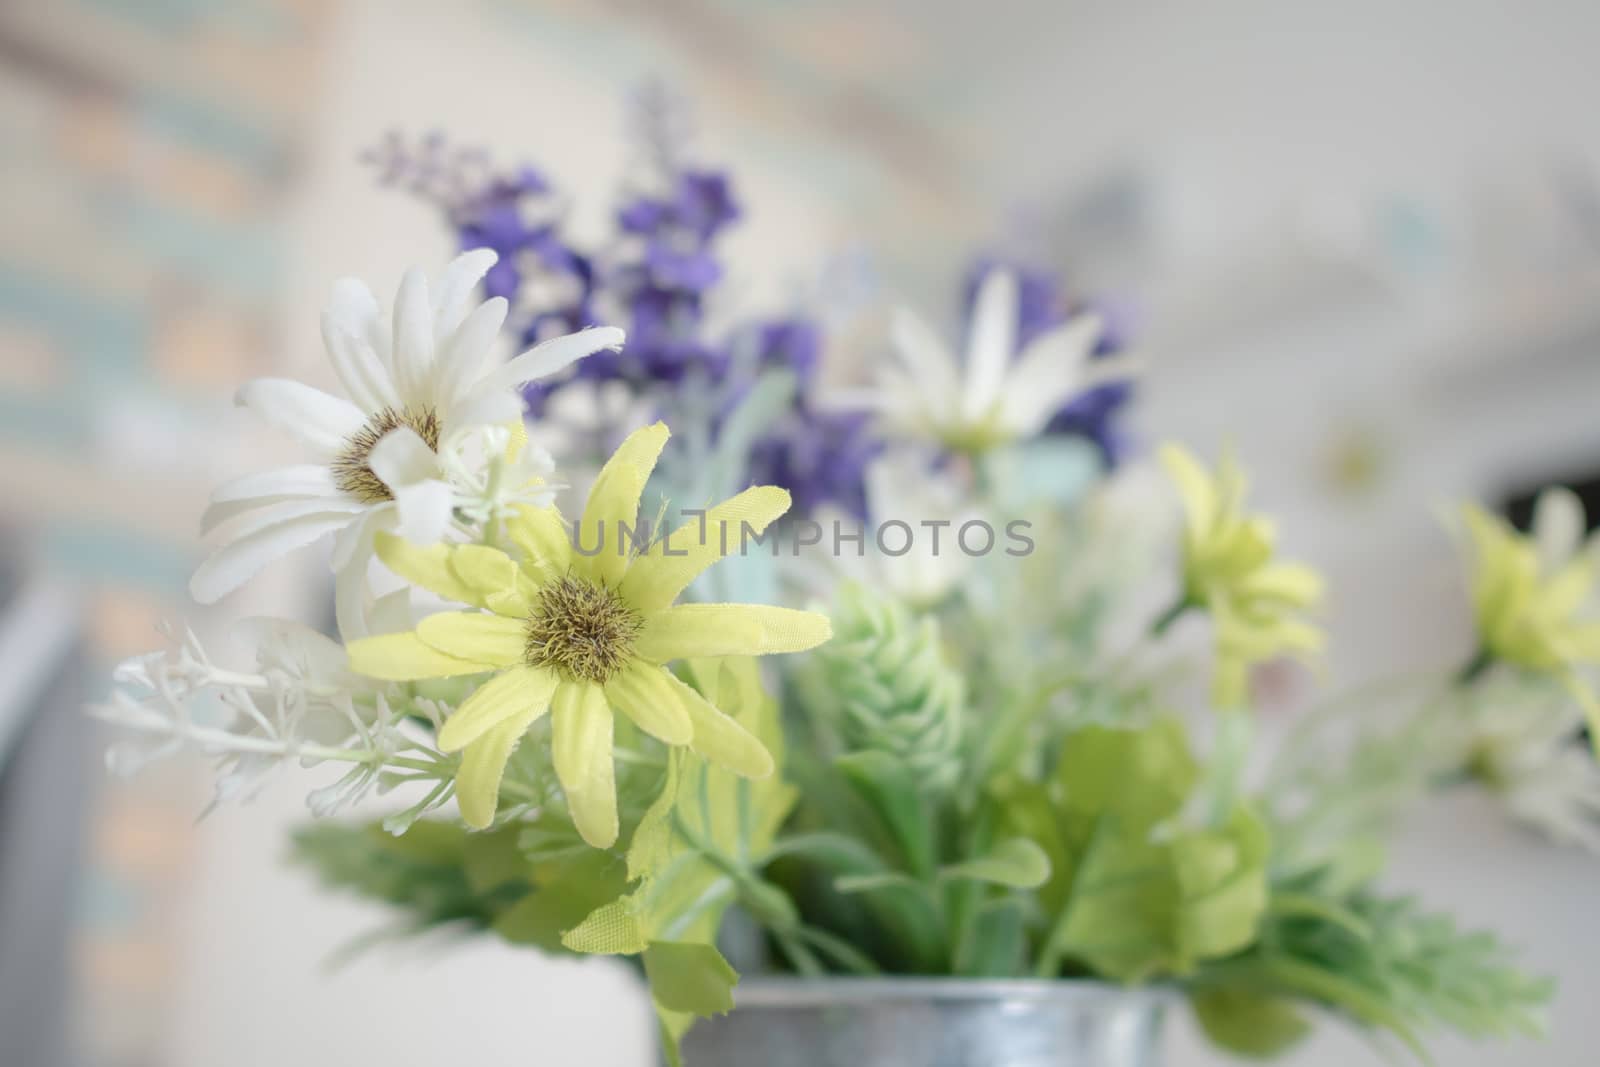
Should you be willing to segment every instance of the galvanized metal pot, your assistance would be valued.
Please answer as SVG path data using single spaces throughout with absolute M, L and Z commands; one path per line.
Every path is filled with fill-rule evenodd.
M 1169 995 L 1159 991 L 1126 989 L 1089 981 L 1033 981 L 894 978 L 750 979 L 738 984 L 733 1013 L 696 1023 L 683 1044 L 685 1067 L 1158 1067 L 1162 1014 Z

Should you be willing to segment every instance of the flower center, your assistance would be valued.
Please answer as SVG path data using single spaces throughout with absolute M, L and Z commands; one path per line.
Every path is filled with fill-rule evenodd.
M 358 432 L 349 438 L 331 466 L 336 485 L 340 490 L 366 504 L 377 504 L 393 499 L 390 489 L 371 469 L 369 459 L 371 451 L 386 434 L 397 428 L 406 427 L 417 433 L 430 450 L 437 452 L 441 431 L 440 421 L 435 410 L 430 408 L 420 410 L 407 407 L 401 409 L 385 408 L 374 414 Z
M 555 668 L 572 678 L 604 684 L 632 658 L 634 641 L 642 626 L 642 618 L 606 586 L 568 575 L 543 586 L 526 627 L 525 660 L 530 666 Z

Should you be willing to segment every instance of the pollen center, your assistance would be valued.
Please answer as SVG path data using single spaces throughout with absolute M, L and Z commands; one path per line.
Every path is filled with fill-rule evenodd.
M 568 575 L 543 586 L 527 624 L 525 659 L 530 666 L 555 668 L 571 678 L 604 684 L 630 660 L 643 619 L 606 586 Z
M 369 459 L 371 451 L 386 434 L 397 428 L 406 427 L 416 432 L 430 450 L 437 452 L 441 430 L 440 421 L 435 410 L 406 407 L 401 409 L 385 408 L 374 414 L 360 430 L 348 439 L 331 466 L 336 485 L 342 491 L 367 504 L 376 504 L 393 499 L 390 489 L 371 469 Z

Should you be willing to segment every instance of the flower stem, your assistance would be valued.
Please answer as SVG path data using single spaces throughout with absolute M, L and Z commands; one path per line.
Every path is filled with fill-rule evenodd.
M 1494 658 L 1491 652 L 1486 648 L 1480 647 L 1474 655 L 1460 670 L 1455 677 L 1456 684 L 1462 687 L 1469 686 L 1479 678 L 1494 663 Z
M 1191 608 L 1195 606 L 1194 602 L 1186 596 L 1180 598 L 1170 607 L 1152 622 L 1150 629 L 1151 637 L 1158 638 L 1163 636 L 1170 627 Z

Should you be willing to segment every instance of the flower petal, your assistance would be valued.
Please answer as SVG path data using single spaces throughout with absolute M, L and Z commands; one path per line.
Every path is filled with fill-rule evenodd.
M 393 344 L 394 378 L 401 404 L 421 409 L 432 406 L 433 367 L 435 354 L 433 317 L 426 276 L 419 268 L 411 268 L 403 277 L 396 299 L 393 315 Z
M 600 471 L 589 495 L 578 534 L 580 547 L 599 547 L 597 552 L 583 561 L 592 577 L 610 585 L 618 584 L 629 562 L 621 550 L 619 524 L 633 524 L 638 512 L 642 491 L 670 434 L 664 423 L 658 422 L 635 431 L 626 438 Z
M 365 322 L 353 323 L 330 308 L 322 314 L 321 324 L 324 346 L 334 370 L 346 393 L 357 406 L 370 413 L 400 406 L 389 372 L 374 349 L 368 334 Z M 369 301 L 370 295 L 363 286 L 359 286 Z M 376 304 L 371 309 L 376 314 Z
M 553 697 L 552 754 L 555 771 L 567 796 L 568 805 L 581 837 L 594 848 L 608 848 L 615 842 L 619 830 L 612 750 L 613 720 L 603 688 L 592 683 L 563 681 Z
M 390 532 L 380 531 L 374 536 L 377 557 L 394 573 L 448 600 L 482 606 L 482 596 L 476 588 L 459 577 L 450 565 L 454 546 L 439 544 L 420 546 Z
M 510 719 L 521 719 L 524 728 L 549 709 L 551 699 L 559 680 L 552 671 L 523 666 L 502 672 L 479 687 L 446 720 L 437 737 L 437 745 L 442 752 L 454 752 L 469 745 Z
M 191 595 L 202 604 L 214 603 L 233 591 L 268 565 L 292 550 L 305 546 L 350 521 L 350 514 L 345 511 L 319 510 L 261 526 L 230 541 L 221 547 L 194 572 L 189 585 Z
M 910 381 L 931 408 L 959 392 L 956 377 L 956 362 L 949 349 L 935 331 L 921 318 L 907 309 L 901 308 L 894 311 L 891 323 L 891 336 L 896 353 L 908 371 Z
M 325 313 L 340 330 L 364 341 L 377 358 L 389 399 L 388 406 L 398 406 L 398 397 L 394 394 L 391 364 L 389 360 L 390 340 L 389 325 L 369 287 L 359 278 L 344 278 L 335 282 Z
M 643 731 L 669 745 L 687 745 L 693 736 L 693 727 L 687 712 L 662 668 L 635 661 L 605 684 L 605 692 L 608 699 Z
M 367 457 L 367 466 L 392 491 L 438 476 L 439 470 L 438 457 L 416 431 L 405 425 L 389 430 L 371 449 Z
M 463 820 L 472 827 L 483 830 L 492 824 L 497 809 L 499 789 L 509 758 L 529 726 L 543 712 L 530 709 L 502 722 L 467 747 L 456 776 L 456 795 Z
M 1160 447 L 1159 456 L 1161 462 L 1176 485 L 1185 510 L 1186 525 L 1190 531 L 1202 534 L 1211 528 L 1219 513 L 1220 503 L 1216 485 L 1209 474 L 1188 450 L 1178 445 L 1169 443 Z
M 513 517 L 507 521 L 506 527 L 509 538 L 524 553 L 524 567 L 549 575 L 565 574 L 571 563 L 572 551 L 567 525 L 556 508 L 538 508 L 520 506 Z
M 1084 313 L 1036 338 L 1025 348 L 1012 365 L 1001 395 L 1000 420 L 1009 430 L 1021 435 L 1029 435 L 1041 430 L 1053 414 L 1083 388 L 1082 381 L 1084 369 L 1103 330 L 1102 320 L 1096 315 Z
M 348 647 L 352 669 L 368 677 L 392 681 L 411 681 L 482 673 L 496 668 L 495 664 L 464 660 L 441 652 L 424 642 L 414 633 L 407 632 L 363 638 L 350 643 Z
M 635 651 L 644 660 L 661 663 L 680 658 L 771 654 L 804 651 L 826 642 L 832 635 L 831 623 L 825 615 L 814 612 L 759 605 L 735 604 L 686 604 L 666 609 L 648 618 L 635 644 Z
M 1550 487 L 1541 492 L 1536 500 L 1532 526 L 1533 539 L 1537 549 L 1541 573 L 1550 574 L 1561 568 L 1577 553 L 1586 529 L 1586 521 L 1582 503 L 1575 493 L 1564 487 Z
M 679 527 L 629 566 L 620 587 L 621 594 L 640 611 L 651 612 L 667 606 L 711 565 L 745 544 L 746 527 L 756 537 L 789 509 L 791 501 L 788 491 L 774 486 L 756 486 L 747 489 Z
M 528 382 L 553 375 L 577 360 L 604 349 L 619 349 L 625 341 L 625 332 L 615 327 L 594 327 L 547 340 L 520 354 L 492 372 L 479 382 L 479 388 L 514 389 Z
M 452 511 L 453 495 L 449 486 L 442 481 L 431 479 L 400 487 L 393 490 L 398 519 L 396 529 L 401 536 L 418 543 L 433 543 L 439 541 L 448 530 Z
M 747 778 L 766 778 L 775 770 L 773 758 L 761 741 L 730 717 L 709 703 L 700 693 L 667 672 L 665 677 L 678 695 L 690 717 L 695 732 L 689 747 L 716 764 Z
M 338 497 L 339 491 L 326 465 L 309 464 L 284 467 L 242 475 L 224 483 L 211 493 L 212 503 L 222 503 L 247 500 L 254 498 L 289 497 L 308 497 L 323 498 Z
M 247 382 L 236 393 L 236 403 L 249 408 L 267 422 L 296 436 L 314 448 L 331 455 L 340 451 L 348 438 L 359 432 L 366 422 L 367 415 L 350 402 L 290 379 L 263 378 Z
M 423 618 L 416 628 L 416 636 L 430 647 L 453 658 L 505 668 L 521 663 L 526 639 L 523 625 L 515 620 L 478 612 L 442 612 Z
M 480 545 L 462 545 L 454 547 L 449 558 L 450 569 L 460 581 L 470 589 L 482 604 L 498 614 L 519 618 L 525 618 L 531 609 L 532 598 L 537 589 L 532 582 L 506 554 L 496 549 Z
M 437 397 L 442 404 L 451 405 L 471 388 L 506 318 L 509 303 L 502 297 L 494 297 L 475 308 L 452 334 L 441 339 L 437 373 L 438 384 Z M 508 389 L 503 392 L 508 395 L 512 392 Z
M 441 346 L 451 334 L 457 331 L 472 309 L 475 289 L 498 259 L 497 253 L 491 248 L 479 248 L 463 252 L 448 264 L 440 274 L 434 297 L 433 314 L 436 326 L 436 340 Z
M 1015 353 L 1018 309 L 1018 289 L 1016 276 L 1010 270 L 996 269 L 990 271 L 982 281 L 975 300 L 968 340 L 965 387 L 962 394 L 962 411 L 966 419 L 975 420 L 989 416 L 999 396 L 1009 364 Z

